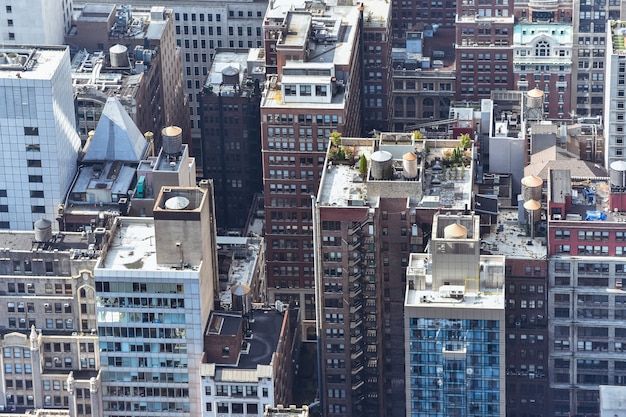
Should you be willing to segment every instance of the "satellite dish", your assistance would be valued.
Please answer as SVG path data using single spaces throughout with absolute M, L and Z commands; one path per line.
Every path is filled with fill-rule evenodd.
M 177 196 L 175 197 L 169 198 L 165 203 L 165 207 L 170 210 L 182 210 L 188 207 L 190 203 L 190 201 L 186 198 L 181 196 Z

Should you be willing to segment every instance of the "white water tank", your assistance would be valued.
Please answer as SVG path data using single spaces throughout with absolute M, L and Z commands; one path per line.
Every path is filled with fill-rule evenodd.
M 610 185 L 613 187 L 625 187 L 626 181 L 625 177 L 626 173 L 626 161 L 620 160 L 611 163 L 609 167 L 610 181 Z
M 169 126 L 162 129 L 162 148 L 164 153 L 168 155 L 179 155 L 182 150 L 182 129 L 177 126 Z
M 115 68 L 125 67 L 129 67 L 128 51 L 127 47 L 119 44 L 116 44 L 109 49 L 110 58 L 111 66 Z
M 543 110 L 544 92 L 537 88 L 535 88 L 527 92 L 527 107 L 530 109 L 538 109 Z
M 444 239 L 463 239 L 467 238 L 467 228 L 459 223 L 454 223 L 449 225 L 444 228 Z
M 534 200 L 541 201 L 543 182 L 542 178 L 532 175 L 524 177 L 521 181 L 522 189 L 522 196 L 525 201 Z
M 403 155 L 403 176 L 408 179 L 412 179 L 417 177 L 418 173 L 418 163 L 417 161 L 418 159 L 414 152 L 408 152 Z
M 43 218 L 38 220 L 34 223 L 34 227 L 35 241 L 38 242 L 46 242 L 52 240 L 52 222 Z

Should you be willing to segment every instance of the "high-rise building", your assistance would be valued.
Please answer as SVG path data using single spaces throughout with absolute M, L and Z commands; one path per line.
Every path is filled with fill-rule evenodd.
M 581 414 L 599 415 L 600 385 L 623 385 L 626 381 L 626 334 L 623 323 L 626 318 L 626 297 L 623 290 L 626 283 L 626 265 L 624 258 L 626 229 L 624 222 L 625 197 L 623 185 L 623 167 L 618 165 L 609 171 L 610 181 L 606 182 L 606 177 L 581 177 L 578 172 L 567 169 L 550 170 L 547 199 L 549 270 L 548 304 L 549 308 L 549 332 L 552 338 L 549 345 L 550 386 L 554 410 L 552 415 L 561 416 Z
M 0 26 L 2 33 L 2 45 L 60 45 L 64 43 L 64 35 L 70 30 L 71 22 L 72 0 L 36 0 L 28 2 L 18 2 L 10 0 L 1 0 L 0 5 Z
M 504 257 L 496 255 L 480 255 L 479 215 L 444 215 L 434 215 L 429 254 L 411 254 L 407 271 L 407 288 L 405 304 L 405 324 L 406 404 L 407 414 L 414 417 L 439 416 L 505 416 L 505 308 L 504 285 Z
M 392 82 L 391 78 L 392 66 L 392 44 L 391 17 L 392 2 L 376 1 L 368 1 L 364 9 L 362 28 L 363 58 L 363 124 L 362 133 L 366 134 L 373 130 L 388 131 L 390 127 L 391 113 L 391 100 Z
M 174 187 L 162 189 L 155 203 L 154 218 L 119 218 L 111 232 L 112 239 L 108 251 L 95 269 L 96 290 L 100 300 L 97 309 L 100 355 L 103 364 L 102 377 L 103 416 L 119 416 L 140 415 L 144 413 L 175 412 L 182 416 L 201 416 L 203 408 L 199 369 L 204 349 L 204 328 L 217 297 L 217 260 L 215 223 L 211 183 L 205 180 L 200 187 Z
M 608 50 L 612 40 L 612 36 L 608 20 L 619 20 L 621 16 L 621 1 L 588 0 L 590 1 L 572 3 L 571 19 L 574 32 L 573 51 L 574 64 L 572 68 L 572 84 L 570 89 L 572 106 L 571 117 L 579 117 L 600 116 L 606 113 L 609 109 L 603 109 L 605 94 L 609 95 L 612 91 L 605 83 L 605 76 L 608 72 L 608 67 L 605 63 L 609 54 Z
M 356 6 L 331 6 L 324 3 L 307 3 L 305 7 L 296 7 L 289 1 L 275 1 L 270 4 L 263 24 L 266 68 L 269 76 L 261 106 L 261 127 L 266 225 L 267 264 L 269 301 L 297 302 L 304 306 L 302 318 L 310 323 L 315 319 L 313 297 L 313 225 L 311 217 L 311 196 L 316 194 L 322 173 L 326 151 L 331 134 L 348 137 L 358 135 L 361 129 L 362 105 L 361 61 L 362 37 L 360 30 L 364 10 Z
M 34 222 L 43 217 L 50 219 L 55 218 L 58 204 L 62 201 L 75 175 L 80 139 L 76 131 L 76 121 L 70 69 L 69 49 L 65 47 L 23 47 L 3 48 L 0 52 L 0 96 L 5 102 L 0 108 L 0 134 L 4 139 L 0 145 L 2 165 L 0 174 L 0 229 L 31 230 Z
M 405 388 L 404 305 L 406 270 L 411 252 L 422 252 L 430 234 L 433 214 L 439 210 L 462 211 L 469 205 L 473 169 L 470 158 L 460 159 L 457 166 L 444 169 L 441 158 L 459 142 L 415 140 L 412 133 L 382 133 L 378 139 L 343 138 L 341 145 L 331 144 L 323 172 L 314 213 L 314 230 L 315 252 L 317 332 L 319 336 L 322 404 L 325 415 L 346 415 L 405 416 L 406 392 Z M 308 337 L 313 330 L 305 323 L 304 330 Z M 337 157 L 342 153 L 351 157 L 347 161 Z
M 514 85 L 512 72 L 513 66 L 513 39 L 515 18 L 513 13 L 514 9 L 514 2 L 509 0 L 500 0 L 487 4 L 477 4 L 473 1 L 457 1 L 455 56 L 457 78 L 456 101 L 476 101 L 483 98 L 489 98 L 491 90 L 512 90 Z
M 248 55 L 258 56 L 260 49 L 225 50 L 219 50 L 214 58 L 210 71 L 201 94 L 202 126 L 201 148 L 203 160 L 201 164 L 204 178 L 213 178 L 215 188 L 216 210 L 216 217 L 218 228 L 231 229 L 243 229 L 247 222 L 255 193 L 262 193 L 262 162 L 260 128 L 260 118 L 261 86 L 264 81 L 264 72 L 255 75 L 255 59 L 249 64 Z
M 439 28 L 436 32 L 430 31 L 430 36 L 425 36 L 424 32 L 406 32 L 406 45 L 402 48 L 394 48 L 394 54 L 392 68 L 392 85 L 391 100 L 394 112 L 390 116 L 390 125 L 393 131 L 399 132 L 418 129 L 429 126 L 435 126 L 438 121 L 450 119 L 450 105 L 455 95 L 457 81 L 454 63 L 454 53 L 451 45 L 447 45 L 441 49 L 436 49 L 449 39 L 451 44 L 454 37 L 454 29 L 448 28 Z

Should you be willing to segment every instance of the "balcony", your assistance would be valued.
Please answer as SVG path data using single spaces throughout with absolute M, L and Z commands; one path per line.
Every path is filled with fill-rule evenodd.
M 363 304 L 361 301 L 357 301 L 354 305 L 350 307 L 350 313 L 353 314 L 354 314 L 362 310 L 363 306 Z
M 351 374 L 353 375 L 357 375 L 358 374 L 365 369 L 362 363 L 363 362 L 357 362 L 357 366 L 353 366 L 351 370 Z
M 352 390 L 355 391 L 356 391 L 364 385 L 364 381 L 363 380 L 359 380 L 352 384 Z
M 363 320 L 360 318 L 357 319 L 350 322 L 350 328 L 353 329 L 360 327 L 363 323 Z
M 351 354 L 351 360 L 353 360 L 353 361 L 363 356 L 364 352 L 363 349 L 360 349 L 352 353 Z
M 351 343 L 352 345 L 356 345 L 357 344 L 363 340 L 363 335 L 361 334 L 359 334 L 352 337 L 351 338 Z
M 363 291 L 362 286 L 356 282 L 350 290 L 350 297 L 352 298 L 356 298 L 362 295 Z
M 361 279 L 363 275 L 362 274 L 361 270 L 359 268 L 359 271 L 355 273 L 352 273 L 349 277 L 349 282 L 352 284 L 358 283 Z
M 357 250 L 361 247 L 362 243 L 361 239 L 354 240 L 354 241 L 348 245 L 349 251 L 353 251 Z
M 360 265 L 360 264 L 362 260 L 362 256 L 360 254 L 350 259 L 348 265 L 350 268 L 354 268 L 356 266 Z

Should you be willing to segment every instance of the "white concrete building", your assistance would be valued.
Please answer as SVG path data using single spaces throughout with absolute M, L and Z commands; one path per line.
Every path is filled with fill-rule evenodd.
M 31 0 L 27 1 L 5 0 L 0 0 L 0 42 L 4 45 L 60 45 L 64 43 L 64 36 L 71 24 L 72 0 Z
M 34 47 L 23 46 L 12 48 L 0 48 L 0 55 L 0 152 L 0 229 L 31 230 L 35 221 L 43 217 L 53 221 L 57 214 L 57 206 L 63 199 L 76 172 L 77 156 L 80 145 L 80 139 L 76 131 L 73 91 L 71 81 L 69 51 L 67 47 Z

